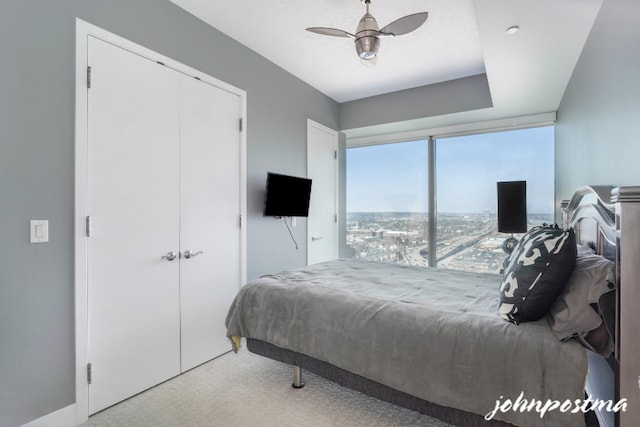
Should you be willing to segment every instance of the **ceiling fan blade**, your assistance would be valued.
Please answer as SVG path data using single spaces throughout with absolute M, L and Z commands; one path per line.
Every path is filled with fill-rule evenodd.
M 338 37 L 355 38 L 354 35 L 346 31 L 338 29 L 321 27 L 310 27 L 305 30 L 315 33 L 323 35 Z
M 403 35 L 413 31 L 420 27 L 426 20 L 428 16 L 428 12 L 421 12 L 402 17 L 396 20 L 379 30 L 382 35 L 390 35 L 394 36 Z

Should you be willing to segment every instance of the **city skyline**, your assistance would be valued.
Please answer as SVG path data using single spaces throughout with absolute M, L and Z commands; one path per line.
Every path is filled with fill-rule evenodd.
M 391 262 L 424 267 L 428 266 L 429 250 L 427 219 L 426 214 L 410 213 L 403 213 L 396 215 L 385 215 L 378 213 L 350 213 L 347 225 L 346 245 L 349 257 L 364 260 L 382 262 Z M 437 267 L 479 272 L 499 272 L 505 256 L 502 246 L 506 234 L 497 232 L 495 215 L 489 214 L 448 215 L 442 213 L 437 220 L 437 239 L 435 248 Z

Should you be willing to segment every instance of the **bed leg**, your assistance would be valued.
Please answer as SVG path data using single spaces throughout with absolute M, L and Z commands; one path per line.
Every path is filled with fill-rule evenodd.
M 302 379 L 302 371 L 300 367 L 294 365 L 294 377 L 292 385 L 292 387 L 298 389 L 303 388 L 305 384 L 304 383 Z

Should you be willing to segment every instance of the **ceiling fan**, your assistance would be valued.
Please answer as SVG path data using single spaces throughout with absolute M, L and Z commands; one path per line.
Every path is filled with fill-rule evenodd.
M 426 20 L 428 16 L 428 12 L 422 12 L 409 15 L 400 18 L 380 29 L 376 20 L 369 12 L 370 0 L 360 0 L 365 4 L 366 12 L 360 20 L 357 28 L 355 34 L 342 30 L 333 28 L 317 27 L 306 28 L 307 31 L 323 35 L 338 37 L 353 38 L 358 56 L 364 60 L 369 60 L 374 59 L 377 55 L 380 43 L 380 37 L 385 36 L 396 36 L 409 33 L 420 27 Z

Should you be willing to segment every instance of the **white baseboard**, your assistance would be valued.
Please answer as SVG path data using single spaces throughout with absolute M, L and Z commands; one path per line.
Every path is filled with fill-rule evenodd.
M 76 405 L 73 404 L 66 407 L 46 415 L 21 426 L 23 427 L 76 427 Z

